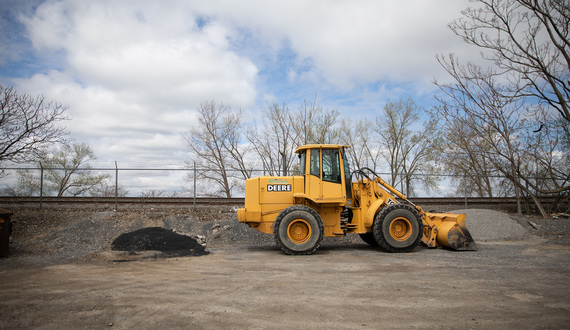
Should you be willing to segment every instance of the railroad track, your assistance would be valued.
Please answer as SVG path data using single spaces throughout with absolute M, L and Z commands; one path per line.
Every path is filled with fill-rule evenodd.
M 198 198 L 164 197 L 120 197 L 116 198 L 112 197 L 28 197 L 0 197 L 0 205 L 13 204 L 49 204 L 72 205 L 113 204 L 127 205 L 142 204 L 175 205 L 244 205 L 244 198 L 208 198 L 202 197 Z
M 238 206 L 244 204 L 244 198 L 222 198 L 200 197 L 195 198 L 189 197 L 120 197 L 116 198 L 112 197 L 0 197 L 0 205 L 15 204 L 59 204 L 63 205 L 116 204 L 124 205 L 145 204 L 168 205 L 234 205 Z M 471 206 L 478 205 L 478 206 L 515 205 L 517 199 L 509 197 L 490 198 L 472 197 L 465 198 L 463 197 L 422 197 L 418 198 L 409 198 L 415 205 L 465 205 L 466 203 Z M 553 203 L 555 200 L 551 197 L 541 198 L 545 204 Z

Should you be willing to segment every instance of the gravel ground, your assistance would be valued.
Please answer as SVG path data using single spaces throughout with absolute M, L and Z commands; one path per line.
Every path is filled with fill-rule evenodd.
M 570 273 L 570 219 L 543 219 L 528 216 L 518 217 L 491 210 L 468 210 L 466 223 L 479 247 L 478 251 L 457 252 L 419 247 L 411 253 L 384 253 L 362 242 L 356 234 L 340 238 L 325 238 L 321 247 L 311 256 L 287 256 L 277 248 L 271 235 L 264 234 L 237 222 L 235 211 L 232 207 L 205 207 L 197 210 L 151 209 L 113 212 L 101 210 L 82 211 L 13 209 L 14 231 L 11 248 L 12 257 L 0 258 L 1 328 L 47 328 L 182 329 L 250 329 L 271 328 L 335 329 L 406 328 L 450 329 L 566 329 L 570 321 L 570 290 L 567 283 Z M 184 257 L 168 248 L 163 251 L 133 251 L 130 244 L 126 251 L 114 251 L 113 244 L 121 235 L 136 236 L 153 231 L 187 242 L 187 237 L 205 243 L 208 255 Z
M 11 252 L 10 262 L 19 262 L 40 264 L 63 263 L 75 261 L 96 259 L 100 257 L 109 258 L 109 254 L 113 254 L 117 259 L 157 257 L 168 257 L 168 253 L 158 251 L 124 252 L 113 251 L 111 247 L 113 241 L 122 234 L 126 234 L 148 227 L 160 227 L 182 235 L 188 236 L 205 245 L 207 251 L 241 249 L 255 247 L 275 248 L 272 235 L 264 234 L 237 222 L 235 207 L 215 206 L 217 207 L 201 207 L 196 210 L 166 209 L 147 209 L 139 211 L 108 211 L 30 210 L 22 209 L 14 211 L 13 219 L 13 233 L 10 246 Z M 517 241 L 536 242 L 546 241 L 555 244 L 570 245 L 570 219 L 544 219 L 534 216 L 517 216 L 492 210 L 481 209 L 453 210 L 457 213 L 466 213 L 466 224 L 476 243 Z M 337 246 L 352 247 L 366 246 L 356 234 L 340 238 L 324 238 L 321 248 L 329 248 Z

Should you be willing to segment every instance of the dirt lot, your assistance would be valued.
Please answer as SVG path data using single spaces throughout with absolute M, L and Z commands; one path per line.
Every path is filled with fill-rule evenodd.
M 287 256 L 277 249 L 270 235 L 264 235 L 238 223 L 231 208 L 203 209 L 198 212 L 145 210 L 134 212 L 86 211 L 43 211 L 15 210 L 11 257 L 0 259 L 0 328 L 294 328 L 440 328 L 445 329 L 530 328 L 567 329 L 570 319 L 570 246 L 568 242 L 570 220 L 558 219 L 544 220 L 531 217 L 510 217 L 495 211 L 476 211 L 468 216 L 467 224 L 479 246 L 477 252 L 458 252 L 420 247 L 408 254 L 389 254 L 368 246 L 353 236 L 340 239 L 325 239 L 320 249 L 311 256 Z M 130 253 L 110 250 L 113 240 L 122 233 L 155 226 L 206 238 L 208 255 L 196 257 L 168 257 L 156 251 Z

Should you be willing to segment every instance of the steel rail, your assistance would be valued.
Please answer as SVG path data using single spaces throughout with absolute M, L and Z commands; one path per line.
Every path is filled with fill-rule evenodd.
M 12 197 L 0 196 L 0 204 L 25 204 L 34 203 L 57 204 L 113 204 L 117 203 L 124 204 L 194 204 L 194 197 L 88 197 Z M 516 198 L 512 197 L 495 197 L 491 198 L 485 197 L 421 197 L 417 198 L 409 198 L 419 205 L 443 205 L 447 204 L 454 205 L 460 205 L 466 202 L 470 205 L 487 205 L 510 204 L 516 204 Z M 244 205 L 245 198 L 196 197 L 196 204 L 205 205 Z M 543 203 L 551 203 L 555 201 L 556 197 L 541 197 Z
M 78 205 L 83 204 L 162 204 L 170 204 L 189 205 L 194 203 L 194 197 L 117 197 L 119 198 L 111 197 L 40 197 L 0 197 L 0 204 L 34 204 L 38 203 L 49 204 L 74 204 Z M 201 197 L 196 199 L 196 204 L 205 205 L 244 205 L 244 198 L 217 198 Z

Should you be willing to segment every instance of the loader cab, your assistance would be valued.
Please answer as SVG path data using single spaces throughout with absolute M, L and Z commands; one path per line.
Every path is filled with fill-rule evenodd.
M 296 152 L 299 154 L 301 174 L 305 177 L 305 194 L 309 196 L 313 201 L 320 202 L 341 203 L 345 205 L 349 205 L 352 198 L 349 164 L 345 152 L 347 146 L 339 145 L 306 145 L 298 148 Z

